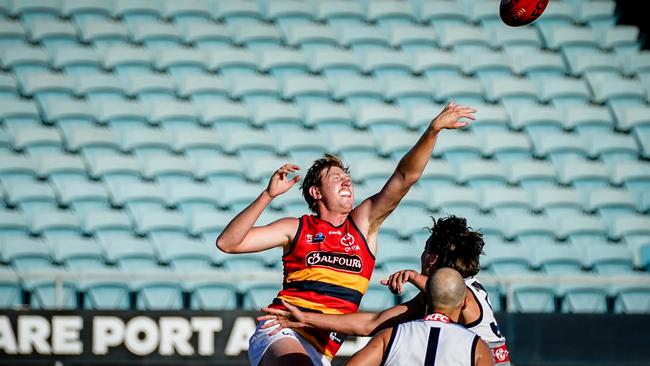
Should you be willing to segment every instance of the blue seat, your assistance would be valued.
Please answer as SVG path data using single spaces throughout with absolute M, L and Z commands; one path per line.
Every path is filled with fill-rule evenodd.
M 507 164 L 511 162 L 528 160 L 530 156 L 532 148 L 532 145 L 526 134 L 519 133 L 499 132 L 495 131 L 484 136 L 482 145 L 483 155 L 489 157 L 494 157 L 498 162 Z M 482 124 L 484 120 L 478 120 L 477 124 Z
M 588 74 L 586 79 L 593 91 L 594 101 L 601 104 L 607 103 L 615 109 L 624 108 L 631 105 L 637 106 L 644 106 L 647 98 L 646 92 L 642 84 L 639 80 L 623 78 L 617 75 L 609 76 L 611 75 Z
M 227 101 L 229 91 L 227 81 L 223 78 L 219 76 L 200 74 L 192 74 L 181 77 L 178 83 L 178 95 L 189 99 L 203 109 L 207 105 L 216 101 Z
M 364 68 L 364 72 L 368 73 L 380 79 L 383 79 L 396 76 L 410 76 L 414 71 L 411 67 L 410 57 L 405 52 L 381 49 L 371 49 L 362 52 L 362 57 Z
M 96 234 L 99 242 L 102 246 L 104 250 L 106 260 L 111 263 L 115 263 L 121 270 L 131 270 L 141 268 L 145 269 L 157 267 L 158 263 L 154 247 L 148 239 L 138 238 L 131 235 L 118 238 L 109 237 L 105 237 Z M 97 212 L 92 219 L 97 223 Z M 107 225 L 100 229 L 107 230 Z M 115 228 L 117 225 L 113 225 Z
M 3 46 L 16 46 L 21 45 L 28 36 L 27 32 L 21 22 L 15 21 L 11 21 L 5 17 L 0 28 L 0 44 Z
M 212 21 L 213 11 L 213 7 L 211 3 L 206 1 L 194 0 L 196 1 L 174 2 L 165 2 L 165 6 L 163 12 L 163 16 L 168 19 L 173 20 L 176 24 L 183 25 L 190 23 L 202 22 L 206 23 Z
M 239 77 L 231 79 L 230 87 L 232 96 L 249 104 L 254 104 L 260 102 L 271 102 L 280 100 L 281 98 L 278 82 L 276 78 L 272 76 L 244 75 L 239 76 Z
M 119 148 L 117 137 L 112 129 L 95 127 L 96 126 L 89 126 L 87 127 L 70 128 L 68 133 L 64 133 L 64 137 L 66 142 L 66 148 L 70 151 L 77 153 L 81 152 L 88 160 L 93 160 L 99 155 L 105 154 L 112 155 L 118 154 Z
M 132 154 L 141 159 L 153 155 L 160 155 L 171 152 L 171 146 L 169 146 L 168 139 L 161 129 L 145 127 L 140 127 L 134 126 L 135 128 L 120 131 L 119 137 L 120 147 L 122 152 L 128 154 Z
M 581 27 L 567 25 L 563 26 L 550 26 L 542 27 L 541 31 L 546 47 L 552 50 L 591 50 L 599 48 L 598 35 L 596 31 L 587 27 Z
M 490 269 L 492 273 L 498 276 L 519 275 L 528 273 L 531 266 L 533 257 L 531 252 L 530 247 L 511 244 L 491 244 L 485 247 L 485 256 L 482 264 Z
M 411 24 L 416 22 L 416 18 L 411 5 L 407 2 L 396 2 L 383 0 L 385 1 L 376 1 L 367 3 L 366 12 L 366 17 L 369 22 L 375 22 L 383 27 L 389 27 L 397 25 Z
M 88 102 L 64 98 L 58 98 L 42 105 L 44 114 L 43 121 L 49 124 L 53 124 L 60 128 L 64 136 L 69 135 L 71 131 L 80 128 L 87 128 L 93 126 L 97 119 L 92 107 Z
M 397 298 L 384 286 L 380 285 L 370 284 L 364 295 L 359 306 L 359 311 L 374 312 L 381 311 L 388 308 L 392 307 L 396 304 Z
M 131 25 L 131 37 L 135 42 L 142 43 L 148 48 L 157 50 L 161 50 L 170 47 L 179 47 L 183 41 L 181 36 L 177 29 L 172 24 L 160 22 L 136 22 Z
M 257 24 L 253 23 L 246 24 L 242 24 L 234 28 L 233 36 L 234 43 L 236 44 L 252 50 L 261 50 L 267 48 L 277 49 L 281 47 L 283 43 L 283 39 L 280 30 L 275 26 L 262 23 Z
M 450 24 L 438 28 L 439 43 L 443 47 L 448 49 L 473 51 L 476 50 L 486 50 L 490 48 L 490 43 L 488 34 L 482 27 L 465 24 Z
M 234 217 L 233 213 L 231 211 L 211 210 L 197 210 L 190 217 L 190 221 L 189 231 L 191 235 L 203 237 L 206 241 L 211 242 L 215 241 L 217 237 L 225 227 Z
M 236 154 L 245 159 L 256 158 L 262 156 L 275 155 L 277 152 L 275 143 L 268 138 L 269 135 L 267 131 L 261 130 L 257 130 L 241 127 L 243 128 L 231 129 L 224 134 L 223 145 L 222 147 L 223 151 L 229 154 Z
M 583 52 L 569 53 L 565 54 L 567 60 L 573 75 L 580 78 L 586 74 L 605 74 L 610 76 L 614 76 L 620 73 L 621 69 L 619 60 L 612 54 L 598 51 L 594 52 Z
M 439 103 L 447 103 L 453 100 L 459 103 L 471 105 L 477 103 L 482 103 L 484 98 L 483 92 L 481 88 L 480 80 L 472 77 L 461 77 L 445 74 L 438 76 L 430 76 L 429 78 L 433 87 L 435 101 Z
M 476 135 L 469 133 L 464 134 L 458 134 L 450 135 L 448 139 L 440 139 L 433 152 L 433 156 L 442 157 L 446 160 L 452 163 L 457 163 L 461 161 L 481 159 L 482 155 L 481 145 L 479 140 Z
M 87 181 L 78 181 L 56 186 L 57 192 L 61 203 L 69 207 L 80 217 L 85 217 L 88 212 L 100 210 L 110 209 L 111 205 L 111 200 L 107 191 L 101 184 Z
M 63 281 L 60 303 L 57 303 L 57 286 L 55 280 L 42 280 L 40 281 L 32 281 L 24 286 L 30 291 L 30 305 L 34 308 L 46 310 L 62 309 L 71 310 L 77 308 L 77 284 L 67 281 Z
M 639 266 L 641 269 L 645 269 L 646 271 L 650 270 L 650 245 L 641 245 L 639 249 Z
M 176 90 L 172 80 L 165 74 L 141 73 L 135 74 L 135 73 L 126 78 L 127 91 L 129 96 L 133 97 L 137 96 L 144 104 L 171 101 L 175 98 Z
M 136 292 L 136 301 L 135 306 L 137 310 L 179 310 L 183 308 L 183 298 L 182 287 L 178 282 L 170 280 L 152 280 L 148 281 L 142 281 L 138 286 L 132 289 Z
M 599 1 L 591 4 L 587 2 L 582 2 L 578 3 L 578 18 L 582 23 L 586 23 L 596 29 L 605 29 L 614 26 L 618 17 L 615 13 L 615 2 L 611 1 Z
M 633 215 L 629 216 L 625 216 L 614 219 L 614 221 L 610 223 L 610 237 L 614 239 L 624 239 L 627 244 L 632 248 L 636 248 L 650 242 L 650 219 L 644 215 Z
M 456 183 L 456 176 L 453 171 L 450 164 L 443 160 L 433 160 L 427 164 L 418 183 L 419 186 L 426 190 L 433 192 L 437 186 L 453 187 Z
M 557 239 L 557 226 L 554 221 L 544 216 L 523 215 L 511 216 L 506 231 L 506 237 L 511 240 L 516 239 L 517 242 L 529 247 L 554 244 Z
M 390 47 L 390 44 L 387 33 L 381 27 L 364 24 L 352 25 L 345 24 L 338 27 L 338 31 L 339 41 L 342 46 L 353 50 L 384 49 Z
M 592 96 L 588 86 L 584 79 L 575 79 L 563 77 L 549 77 L 538 80 L 540 88 L 540 100 L 543 102 L 551 102 L 554 106 L 559 107 L 573 108 L 575 106 L 583 107 L 591 100 Z
M 547 216 L 561 218 L 572 215 L 577 215 L 589 209 L 584 203 L 580 193 L 578 190 L 570 188 L 541 188 L 533 191 L 533 206 L 535 210 L 545 212 Z
M 410 54 L 414 55 L 420 52 L 432 49 L 437 45 L 437 37 L 433 28 L 425 26 L 407 24 L 409 25 L 398 25 L 394 26 L 389 29 L 389 34 L 391 46 L 396 47 Z
M 89 161 L 90 170 L 89 175 L 91 178 L 100 179 L 109 186 L 119 185 L 127 182 L 132 183 L 141 180 L 141 168 L 134 158 L 118 155 L 105 155 L 98 155 Z
M 21 238 L 17 238 L 0 242 L 2 246 L 2 258 L 3 262 L 11 264 L 13 268 L 19 271 L 26 271 L 50 268 L 52 260 L 49 249 L 43 241 L 26 237 Z
M 263 307 L 268 306 L 273 300 L 281 289 L 282 287 L 279 275 L 277 281 L 261 282 L 245 282 L 239 284 L 239 292 L 243 294 L 243 304 L 242 308 L 248 310 L 253 310 L 257 311 Z
M 345 160 L 349 161 L 357 159 L 371 159 L 377 157 L 376 149 L 371 134 L 364 131 L 352 131 L 344 133 L 346 135 L 334 136 L 333 134 L 329 136 L 329 148 L 331 152 L 340 156 Z
M 54 260 L 61 263 L 70 270 L 75 271 L 91 270 L 102 267 L 105 261 L 103 250 L 99 243 L 92 239 L 81 238 L 76 239 L 54 240 L 48 242 L 52 250 L 52 255 Z
M 29 236 L 29 222 L 25 216 L 16 210 L 8 210 L 4 209 L 0 211 L 0 237 L 4 240 L 11 240 L 14 238 L 24 238 Z
M 512 56 L 512 66 L 514 73 L 521 76 L 525 75 L 534 80 L 541 80 L 550 77 L 559 77 L 564 76 L 567 72 L 567 68 L 562 57 L 559 53 L 544 51 L 541 52 L 536 50 L 536 57 L 529 57 L 529 53 L 525 52 L 519 52 Z
M 611 275 L 624 275 L 634 273 L 634 259 L 632 253 L 627 247 L 623 246 L 607 244 L 596 244 L 594 245 L 585 246 L 585 252 L 587 255 L 587 263 L 594 269 L 592 270 L 600 275 L 608 276 Z
M 614 184 L 623 186 L 634 193 L 641 193 L 647 191 L 650 186 L 650 164 L 645 163 L 638 160 L 637 161 L 621 162 L 615 165 L 612 170 L 611 179 Z
M 523 78 L 518 78 L 510 76 L 496 76 L 484 81 L 485 97 L 490 102 L 501 102 L 507 107 L 511 105 L 514 106 L 524 104 L 533 104 L 542 99 L 534 82 L 529 79 Z
M 535 151 L 536 157 L 544 159 L 550 159 L 554 164 L 559 165 L 575 160 L 582 160 L 587 158 L 589 154 L 588 145 L 588 141 L 580 135 L 569 134 L 565 133 L 549 133 L 534 139 Z
M 506 77 L 511 75 L 515 72 L 508 57 L 501 52 L 489 51 L 484 51 L 474 55 L 475 57 L 468 58 L 463 66 L 463 72 L 468 75 L 475 75 L 483 80 L 495 77 Z
M 362 129 L 369 129 L 374 132 L 384 131 L 388 133 L 390 130 L 395 132 L 409 129 L 406 115 L 402 109 L 396 106 L 391 106 L 383 104 L 365 104 L 359 106 L 356 110 L 355 126 Z
M 542 42 L 540 39 L 539 33 L 532 27 L 522 27 L 515 29 L 508 27 L 492 27 L 490 30 L 490 39 L 492 47 L 496 49 L 499 48 L 510 51 L 514 53 L 524 53 L 528 51 L 533 51 L 538 52 L 542 47 Z
M 598 139 L 594 136 L 591 137 L 590 142 L 590 155 L 593 157 L 599 157 L 607 163 L 611 165 L 620 162 L 637 160 L 640 151 L 634 138 L 634 136 L 619 134 L 611 134 Z
M 491 214 L 482 214 L 480 215 L 475 215 L 466 217 L 469 226 L 480 231 L 483 237 L 484 241 L 490 245 L 503 243 L 505 235 L 504 224 L 500 218 Z
M 127 93 L 122 83 L 117 76 L 113 74 L 91 73 L 84 71 L 80 71 L 76 79 L 75 91 L 77 95 L 84 96 L 92 103 L 99 103 L 110 100 L 118 100 L 127 98 Z M 56 103 L 51 106 L 55 107 Z
M 588 245 L 593 242 L 601 242 L 607 239 L 608 235 L 608 231 L 605 222 L 598 217 L 593 215 L 586 215 L 568 216 L 568 215 L 559 222 L 558 236 L 562 238 L 566 238 L 572 243 L 576 245 Z
M 331 27 L 325 25 L 308 23 L 310 24 L 296 24 L 288 25 L 285 30 L 286 41 L 288 45 L 301 48 L 303 50 L 315 50 L 321 48 L 329 48 L 338 46 L 338 39 L 335 30 Z
M 140 235 L 148 235 L 153 241 L 176 240 L 181 240 L 187 237 L 187 227 L 184 217 L 178 212 L 174 211 L 154 210 L 150 210 L 144 215 L 134 217 L 136 233 Z
M 320 1 L 316 3 L 317 18 L 329 25 L 337 26 L 345 24 L 361 24 L 365 22 L 365 14 L 363 4 L 356 2 L 351 2 L 336 0 L 327 0 L 323 1 Z
M 642 105 L 637 106 L 625 106 L 625 108 L 614 108 L 614 112 L 617 122 L 617 127 L 625 131 L 632 129 L 636 131 L 646 131 L 650 130 L 650 118 L 648 118 L 648 113 L 650 108 Z
M 0 273 L 4 278 L 0 282 L 0 304 L 5 310 L 13 307 L 18 307 L 23 304 L 22 293 L 22 289 L 17 274 L 12 269 L 2 266 L 4 267 L 0 267 Z
M 159 260 L 164 263 L 169 263 L 171 268 L 175 271 L 181 273 L 210 270 L 212 262 L 212 258 L 211 251 L 216 249 L 207 246 L 199 240 L 191 239 L 183 239 L 185 240 L 165 241 L 154 241 Z
M 46 183 L 41 183 L 34 181 L 26 181 L 6 182 L 2 181 L 6 195 L 5 199 L 7 203 L 16 207 L 26 214 L 30 215 L 41 210 L 56 209 L 57 205 L 55 194 L 50 185 Z
M 195 310 L 237 310 L 237 295 L 235 286 L 229 282 L 213 281 L 208 282 L 188 283 L 184 285 L 190 295 L 189 304 L 190 309 Z
M 552 187 L 557 186 L 557 176 L 556 170 L 550 162 L 544 161 L 528 160 L 530 161 L 517 161 L 512 163 L 507 167 L 509 180 L 510 184 L 517 184 L 528 190 L 531 190 L 543 187 Z
M 80 23 L 109 18 L 112 14 L 113 4 L 108 4 L 100 0 L 84 1 L 64 0 L 62 4 L 61 13 L 65 16 L 69 17 Z
M 77 32 L 71 23 L 60 21 L 39 21 L 28 26 L 30 31 L 31 41 L 35 43 L 40 43 L 49 49 L 58 46 L 65 45 L 69 46 L 77 44 Z
M 254 126 L 268 130 L 277 136 L 285 132 L 300 129 L 302 122 L 302 117 L 299 107 L 291 103 L 261 102 L 253 107 L 252 120 Z
M 252 2 L 244 0 L 236 0 L 216 4 L 215 18 L 226 22 L 226 24 L 251 23 L 259 22 L 262 18 L 262 13 L 259 6 L 256 2 Z
M 599 162 L 583 160 L 573 160 L 559 163 L 559 179 L 561 183 L 572 186 L 579 189 L 588 191 L 601 188 L 607 188 L 610 184 L 610 175 L 605 165 Z
M 111 19 L 93 19 L 93 21 L 86 22 L 82 22 L 78 25 L 80 30 L 80 40 L 91 44 L 100 50 L 107 50 L 111 53 L 110 49 L 117 46 L 129 46 L 129 35 L 127 26 L 123 23 L 114 21 Z
M 542 245 L 534 248 L 535 266 L 539 268 L 545 273 L 549 275 L 566 275 L 577 274 L 581 272 L 584 265 L 582 258 L 584 256 L 582 251 L 579 247 L 560 245 Z
M 119 270 L 107 269 L 100 272 L 107 278 L 92 280 L 86 280 L 79 284 L 79 288 L 83 294 L 82 301 L 82 308 L 92 310 L 129 310 L 131 306 L 130 301 L 130 294 L 129 281 L 117 277 L 122 274 Z
M 162 8 L 163 3 L 152 3 L 148 1 L 140 0 L 135 0 L 131 1 L 125 0 L 117 0 L 114 5 L 113 12 L 113 16 L 117 18 L 123 18 L 126 23 L 130 25 L 134 23 L 152 21 L 156 21 L 162 18 L 163 9 Z
M 26 74 L 21 80 L 22 88 L 23 93 L 27 96 L 33 97 L 40 103 L 46 103 L 53 100 L 55 98 L 66 97 L 70 97 L 74 95 L 74 88 L 72 79 L 63 75 L 46 72 L 31 72 Z
M 304 113 L 304 123 L 307 128 L 315 128 L 321 131 L 338 130 L 343 130 L 352 129 L 354 118 L 351 108 L 344 104 L 330 103 L 316 103 L 306 106 Z
M 446 50 L 434 48 L 413 54 L 412 59 L 412 69 L 419 73 L 424 73 L 428 78 L 448 77 L 460 77 L 463 72 L 460 55 L 458 53 Z
M 58 46 L 53 48 L 52 53 L 52 63 L 55 68 L 64 70 L 65 73 L 72 75 L 76 75 L 92 73 L 99 73 L 102 68 L 100 57 L 97 51 L 89 47 L 80 47 L 76 45 L 70 46 L 65 45 L 63 46 Z
M 611 50 L 618 54 L 631 54 L 639 51 L 640 45 L 638 40 L 639 38 L 639 28 L 634 25 L 615 25 L 614 27 L 602 29 L 598 35 L 598 43 L 601 48 L 607 50 Z
M 220 182 L 225 183 L 226 181 L 235 182 L 240 182 L 245 180 L 245 174 L 241 160 L 240 158 L 222 155 L 217 155 L 206 157 L 199 155 L 193 162 L 196 177 L 200 179 L 204 179 L 213 184 L 220 185 Z
M 266 13 L 265 15 L 268 20 L 275 22 L 281 27 L 285 27 L 289 25 L 298 24 L 310 23 L 314 20 L 316 16 L 313 10 L 313 8 L 310 4 L 284 0 L 267 2 L 265 7 Z
M 615 124 L 614 120 L 607 107 L 588 105 L 571 105 L 563 109 L 562 119 L 566 129 L 574 129 L 582 135 L 587 136 L 593 136 L 597 135 L 601 136 L 610 134 Z
M 170 154 L 151 154 L 143 158 L 142 168 L 145 177 L 155 181 L 164 186 L 174 184 L 195 181 L 194 173 L 187 159 L 182 156 L 178 156 Z
M 230 32 L 225 25 L 206 22 L 189 22 L 184 25 L 182 31 L 185 44 L 195 45 L 198 49 L 205 50 L 211 50 L 231 46 L 232 41 Z
M 27 76 L 33 73 L 47 72 L 49 69 L 49 59 L 47 53 L 44 48 L 27 46 L 20 44 L 7 49 L 0 52 L 0 59 L 4 68 L 10 69 L 19 80 L 23 80 Z
M 494 10 L 494 4 L 492 4 L 488 1 L 475 1 L 477 2 L 466 3 L 466 8 L 470 14 L 470 18 L 473 23 L 478 23 L 483 27 L 489 29 L 493 28 L 500 27 L 503 21 L 499 17 Z
M 532 210 L 528 193 L 524 190 L 520 188 L 501 187 L 499 186 L 494 187 L 490 186 L 482 189 L 481 192 L 481 206 L 483 211 L 491 211 L 500 217 L 506 217 L 512 215 L 527 214 L 531 212 Z
M 395 76 L 387 78 L 383 81 L 384 91 L 384 100 L 395 102 L 402 107 L 408 107 L 416 105 L 426 105 L 433 102 L 432 89 L 431 84 L 419 78 L 408 76 Z
M 61 152 L 62 138 L 57 129 L 44 127 L 33 127 L 29 126 L 15 130 L 12 135 L 12 141 L 14 148 L 20 151 L 25 151 L 29 154 L 37 157 L 49 154 Z
M 382 131 L 374 133 L 377 144 L 377 150 L 380 155 L 385 157 L 389 157 L 393 160 L 398 160 L 412 147 L 414 142 L 419 138 L 419 134 L 408 131 Z
M 637 75 L 642 76 L 640 75 L 646 74 L 650 65 L 650 54 L 646 51 L 641 51 L 639 52 L 624 56 L 622 60 L 623 71 L 625 75 L 631 75 L 629 76 Z
M 210 185 L 193 183 L 185 183 L 183 184 L 178 184 L 170 185 L 167 190 L 166 200 L 168 205 L 180 209 L 186 217 L 190 217 L 195 212 L 203 210 L 218 209 L 217 191 L 214 186 Z
M 473 188 L 478 188 L 504 186 L 507 185 L 507 176 L 504 174 L 502 166 L 496 161 L 482 160 L 469 160 L 457 166 L 458 182 L 468 185 Z
M 364 104 L 375 103 L 379 103 L 383 102 L 383 95 L 381 91 L 381 87 L 377 79 L 368 77 L 358 76 L 350 76 L 345 78 L 341 78 L 336 81 L 333 86 L 332 93 L 333 98 L 338 101 L 345 101 L 354 108 Z
M 618 189 L 604 189 L 591 192 L 588 198 L 588 205 L 590 210 L 595 211 L 609 223 L 618 217 L 635 214 L 637 211 L 637 199 L 629 191 Z
M 315 73 L 321 73 L 329 80 L 333 82 L 343 77 L 353 76 L 357 76 L 361 74 L 363 69 L 363 65 L 360 58 L 353 52 L 349 50 L 329 48 L 319 48 L 312 51 L 309 56 L 310 70 Z
M 98 239 L 103 242 L 119 241 L 125 239 L 132 239 L 132 228 L 131 222 L 126 212 L 119 210 L 92 210 L 82 217 L 83 230 L 85 234 L 93 235 Z
M 311 103 L 317 103 L 328 102 L 331 100 L 330 95 L 329 86 L 324 78 L 314 76 L 294 75 L 287 75 L 283 78 L 282 85 L 282 95 L 284 99 L 294 101 L 300 106 L 304 108 Z
M 82 234 L 83 230 L 78 217 L 68 210 L 39 210 L 38 212 L 34 212 L 32 216 L 31 227 L 32 233 L 41 235 L 50 240 L 60 239 L 61 240 L 70 240 L 75 238 L 79 238 Z
M 607 299 L 608 291 L 607 287 L 603 286 L 585 284 L 564 282 L 558 291 L 558 295 L 562 297 L 561 306 L 561 312 L 566 313 L 603 313 L 607 312 Z M 585 279 L 590 279 L 586 275 Z
M 614 297 L 614 312 L 627 314 L 644 313 L 646 314 L 650 312 L 650 286 L 642 284 L 634 285 L 633 283 L 628 285 L 616 285 L 612 290 Z M 638 279 L 642 282 L 645 278 L 642 277 Z
M 269 156 L 265 157 L 261 157 L 254 159 L 247 159 L 245 162 L 246 177 L 251 181 L 262 183 L 266 183 L 271 176 L 282 166 L 287 163 L 287 159 L 274 156 Z
M 221 193 L 219 198 L 221 208 L 228 208 L 234 211 L 238 211 L 240 209 L 245 207 L 258 197 L 264 188 L 262 185 L 255 183 L 243 183 L 236 186 L 228 185 L 221 187 Z
M 123 78 L 128 77 L 134 74 L 147 73 L 153 70 L 153 59 L 151 54 L 146 49 L 128 45 L 117 45 L 109 47 L 106 51 L 103 59 L 105 68 L 112 70 L 119 76 Z
M 85 163 L 81 157 L 77 155 L 67 154 L 54 153 L 46 155 L 48 157 L 42 156 L 38 159 L 39 176 L 47 179 L 56 186 L 60 186 L 69 183 L 83 181 L 87 181 L 87 176 Z
M 464 24 L 470 20 L 466 9 L 461 2 L 433 1 L 422 1 L 417 8 L 417 12 L 419 16 L 420 21 L 428 25 L 435 24 L 447 25 L 450 24 Z
M 429 209 L 433 211 L 439 211 L 448 214 L 454 214 L 458 216 L 468 216 L 471 214 L 477 214 L 480 210 L 480 201 L 477 192 L 469 188 L 452 187 L 441 187 L 438 189 L 431 192 L 431 199 Z
M 111 201 L 116 205 L 125 207 L 126 211 L 133 217 L 139 217 L 146 214 L 151 210 L 160 210 L 164 208 L 166 203 L 164 191 L 160 186 L 154 183 L 144 182 L 134 182 L 127 185 L 108 186 L 108 190 L 111 196 Z
M 532 279 L 524 281 L 518 281 L 512 284 L 512 299 L 508 311 L 512 312 L 531 313 L 554 313 L 556 309 L 555 301 L 556 301 L 554 286 L 541 283 Z
M 260 68 L 263 72 L 267 72 L 277 77 L 280 77 L 290 75 L 306 75 L 309 73 L 308 68 L 309 67 L 307 59 L 305 55 L 302 51 L 278 48 L 270 48 L 262 50 L 258 53 L 258 61 Z
M 168 73 L 177 80 L 183 80 L 184 77 L 192 75 L 205 75 L 207 72 L 209 67 L 208 58 L 206 54 L 200 50 L 180 48 L 178 49 L 165 49 L 167 50 L 157 52 L 154 64 L 158 71 Z

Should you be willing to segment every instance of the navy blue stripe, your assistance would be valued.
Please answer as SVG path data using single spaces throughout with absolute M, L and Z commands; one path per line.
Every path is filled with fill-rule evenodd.
M 296 307 L 300 310 L 304 312 L 322 313 L 322 311 L 309 308 L 307 308 L 300 306 L 294 305 L 292 305 Z M 280 299 L 276 297 L 276 298 L 273 299 L 272 304 L 277 305 L 283 306 L 282 303 Z
M 431 327 L 430 329 L 427 348 L 426 351 L 426 355 L 424 364 L 428 366 L 434 366 L 435 364 L 438 344 L 439 340 L 440 332 L 440 328 L 435 327 Z
M 293 289 L 301 291 L 311 291 L 320 294 L 340 299 L 359 305 L 360 302 L 363 295 L 361 292 L 345 287 L 322 282 L 316 281 L 293 281 L 293 282 L 283 284 L 285 289 Z

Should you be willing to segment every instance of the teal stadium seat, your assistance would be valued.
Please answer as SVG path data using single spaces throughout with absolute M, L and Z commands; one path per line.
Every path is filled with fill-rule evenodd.
M 584 266 L 583 257 L 583 253 L 579 247 L 574 246 L 558 245 L 553 244 L 551 245 L 545 245 L 534 247 L 535 267 L 539 268 L 544 273 L 551 276 L 579 274 Z
M 2 266 L 0 269 L 0 273 L 4 278 L 0 280 L 0 306 L 5 309 L 16 307 L 20 307 L 23 303 L 22 294 L 22 288 L 20 285 L 19 279 L 15 272 L 10 268 Z
M 190 295 L 189 306 L 192 310 L 237 310 L 237 295 L 235 287 L 230 282 L 210 281 L 209 282 L 191 283 L 186 283 L 185 287 Z
M 253 310 L 257 311 L 263 307 L 268 306 L 276 296 L 281 289 L 281 285 L 279 281 L 267 282 L 244 282 L 239 284 L 238 290 L 243 296 L 243 304 L 242 308 L 246 310 Z
M 490 269 L 491 272 L 498 276 L 520 275 L 528 273 L 533 264 L 533 257 L 529 246 L 522 246 L 514 244 L 489 244 L 484 248 L 485 256 L 483 259 L 483 265 Z
M 572 283 L 564 282 L 557 291 L 558 296 L 562 298 L 560 310 L 564 313 L 606 313 L 608 309 L 607 299 L 608 291 L 608 286 Z M 588 276 L 583 277 L 588 280 Z
M 370 284 L 364 296 L 363 297 L 359 306 L 359 311 L 372 312 L 382 311 L 395 305 L 397 298 L 390 292 L 386 286 L 380 285 Z
M 232 40 L 231 33 L 225 25 L 208 22 L 188 22 L 181 27 L 184 43 L 195 46 L 197 48 L 205 51 L 224 48 L 232 45 Z
M 507 308 L 509 312 L 532 313 L 552 313 L 556 311 L 556 305 L 555 288 L 551 285 L 543 284 L 531 279 L 531 280 L 518 281 L 512 285 L 512 298 L 511 303 L 512 307 Z
M 216 19 L 224 21 L 228 25 L 232 25 L 252 23 L 256 23 L 262 20 L 263 16 L 261 10 L 256 2 L 253 2 L 245 0 L 233 0 L 235 1 L 221 2 L 216 4 L 215 15 Z
M 329 25 L 336 26 L 351 24 L 361 24 L 365 22 L 365 14 L 362 3 L 358 2 L 352 2 L 336 0 L 326 0 L 317 2 L 316 6 L 317 18 L 321 21 Z
M 79 289 L 82 293 L 82 308 L 92 310 L 128 310 L 131 308 L 130 299 L 130 294 L 129 281 L 114 278 L 122 274 L 119 270 L 103 270 L 102 275 L 106 276 L 106 279 L 88 280 L 82 281 L 79 285 Z
M 136 301 L 135 306 L 137 310 L 179 310 L 183 308 L 183 299 L 182 288 L 180 284 L 174 281 L 168 280 L 152 280 L 148 281 L 142 281 L 136 286 L 132 286 L 132 290 L 136 293 Z

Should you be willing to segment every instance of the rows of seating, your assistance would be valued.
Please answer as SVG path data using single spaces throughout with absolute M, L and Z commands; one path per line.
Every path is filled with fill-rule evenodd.
M 650 312 L 647 287 L 603 285 L 612 276 L 648 278 L 650 263 L 650 52 L 639 49 L 638 28 L 618 24 L 613 0 L 553 0 L 541 19 L 527 27 L 509 28 L 500 23 L 497 1 L 452 0 L 296 0 L 152 1 L 130 0 L 0 0 L 0 307 L 57 307 L 53 278 L 38 277 L 38 272 L 64 275 L 64 308 L 197 309 L 260 309 L 277 293 L 281 274 L 281 252 L 229 256 L 215 249 L 214 241 L 229 220 L 260 193 L 277 167 L 291 160 L 304 168 L 325 152 L 338 154 L 351 166 L 357 201 L 377 192 L 429 122 L 451 99 L 477 108 L 476 121 L 463 131 L 444 132 L 420 181 L 381 227 L 376 278 L 403 268 L 417 269 L 432 217 L 455 213 L 483 232 L 487 244 L 481 272 L 502 279 L 532 276 L 575 276 L 602 279 L 588 290 L 519 282 L 489 288 L 497 311 Z M 257 224 L 308 212 L 300 191 L 295 188 L 272 202 Z M 361 308 L 379 310 L 402 299 L 373 284 Z M 278 277 L 273 283 L 202 280 L 252 270 Z M 105 273 L 93 280 L 69 280 L 93 272 Z M 200 281 L 177 276 L 205 273 Z

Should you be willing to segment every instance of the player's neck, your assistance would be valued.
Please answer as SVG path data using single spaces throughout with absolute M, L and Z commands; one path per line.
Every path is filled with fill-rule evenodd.
M 346 213 L 331 211 L 325 209 L 320 211 L 318 215 L 320 219 L 321 219 L 328 222 L 329 223 L 334 226 L 339 226 L 344 223 L 348 216 L 348 213 Z

